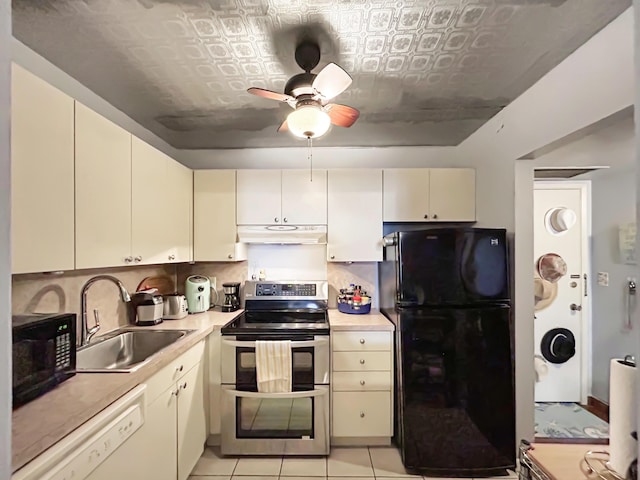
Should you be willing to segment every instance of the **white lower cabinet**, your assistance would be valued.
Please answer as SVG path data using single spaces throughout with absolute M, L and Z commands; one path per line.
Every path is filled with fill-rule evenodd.
M 393 383 L 392 331 L 338 331 L 331 333 L 332 359 L 332 376 L 331 380 L 332 402 L 332 443 L 338 445 L 388 444 L 393 433 L 393 403 L 392 399 Z

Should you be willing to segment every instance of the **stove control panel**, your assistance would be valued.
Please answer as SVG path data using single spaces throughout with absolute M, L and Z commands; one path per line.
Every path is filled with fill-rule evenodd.
M 255 284 L 255 292 L 256 296 L 271 296 L 286 297 L 290 296 L 303 297 L 316 297 L 316 283 L 292 283 L 288 284 L 284 283 L 272 283 L 264 282 Z

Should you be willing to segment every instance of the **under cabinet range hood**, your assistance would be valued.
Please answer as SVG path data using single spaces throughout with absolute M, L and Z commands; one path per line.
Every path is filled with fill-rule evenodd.
M 239 225 L 237 228 L 238 241 L 242 243 L 255 244 L 326 244 L 327 240 L 327 229 L 326 225 L 261 225 Z

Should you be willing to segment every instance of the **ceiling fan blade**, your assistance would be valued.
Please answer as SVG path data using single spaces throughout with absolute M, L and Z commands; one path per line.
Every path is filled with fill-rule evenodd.
M 256 87 L 252 87 L 247 90 L 248 93 L 265 98 L 285 102 L 295 99 L 288 95 Z
M 285 132 L 289 131 L 288 126 L 286 118 L 284 121 L 279 127 L 277 131 L 278 132 Z
M 345 105 L 337 104 L 329 104 L 324 107 L 329 116 L 332 124 L 343 127 L 351 127 L 359 117 L 360 113 L 357 109 Z
M 312 86 L 324 99 L 328 100 L 340 94 L 351 84 L 352 80 L 351 76 L 343 69 L 335 63 L 328 63 L 317 75 L 313 82 Z

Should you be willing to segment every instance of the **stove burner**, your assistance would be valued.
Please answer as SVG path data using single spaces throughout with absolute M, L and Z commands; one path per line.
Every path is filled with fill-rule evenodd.
M 306 334 L 325 335 L 329 333 L 329 326 L 326 311 L 246 311 L 245 312 L 222 328 L 221 331 L 222 335 L 262 335 L 290 333 L 293 334 Z

